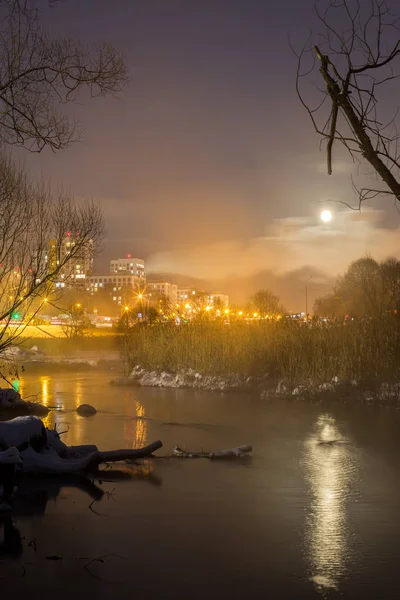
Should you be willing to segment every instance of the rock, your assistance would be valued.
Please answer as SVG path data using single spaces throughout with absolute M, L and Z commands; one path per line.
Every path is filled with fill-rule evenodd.
M 19 407 L 25 405 L 25 402 L 21 398 L 20 394 L 12 388 L 0 388 L 0 408 L 14 408 Z
M 91 416 L 97 413 L 97 412 L 96 408 L 88 404 L 82 404 L 76 409 L 77 413 L 81 416 Z

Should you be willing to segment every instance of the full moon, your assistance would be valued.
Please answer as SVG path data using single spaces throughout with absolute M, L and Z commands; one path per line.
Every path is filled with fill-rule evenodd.
M 331 211 L 327 210 L 323 210 L 320 215 L 321 220 L 324 222 L 330 222 L 332 219 L 332 215 Z

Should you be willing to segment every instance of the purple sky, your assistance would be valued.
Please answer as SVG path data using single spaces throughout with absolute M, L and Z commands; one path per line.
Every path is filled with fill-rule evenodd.
M 46 25 L 54 31 L 69 34 L 91 42 L 104 38 L 125 52 L 131 80 L 119 99 L 84 100 L 71 110 L 83 126 L 83 141 L 54 156 L 49 150 L 38 156 L 22 155 L 29 166 L 79 196 L 92 196 L 104 206 L 108 235 L 100 264 L 110 255 L 134 254 L 147 259 L 154 270 L 221 278 L 221 274 L 245 276 L 264 269 L 283 274 L 294 269 L 322 267 L 318 248 L 328 246 L 332 257 L 343 249 L 333 233 L 319 228 L 320 203 L 334 198 L 352 202 L 349 159 L 344 155 L 333 178 L 325 174 L 325 156 L 294 90 L 296 62 L 288 43 L 288 35 L 300 45 L 313 23 L 311 0 L 66 0 L 44 13 Z M 370 249 L 368 226 L 356 248 L 344 250 L 341 260 L 325 258 L 328 275 L 333 276 L 349 260 Z M 335 225 L 351 244 L 352 231 L 341 214 Z M 386 229 L 386 215 L 379 213 L 379 231 Z M 375 229 L 376 218 L 365 219 Z M 288 245 L 297 259 L 288 258 Z M 224 250 L 220 261 L 221 243 Z

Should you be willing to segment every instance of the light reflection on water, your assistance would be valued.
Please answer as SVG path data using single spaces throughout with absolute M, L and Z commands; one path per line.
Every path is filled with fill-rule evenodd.
M 63 440 L 70 445 L 77 445 L 94 442 L 88 439 L 90 418 L 82 417 L 75 412 L 77 407 L 81 404 L 87 402 L 85 398 L 85 389 L 83 380 L 79 378 L 71 381 L 72 394 L 66 398 L 66 405 L 60 400 L 57 379 L 50 376 L 40 376 L 37 381 L 39 385 L 37 392 L 37 397 L 41 404 L 50 407 L 50 411 L 43 419 L 45 426 L 50 429 L 55 427 L 60 431 L 68 430 Z M 137 448 L 148 444 L 148 426 L 144 407 L 137 399 L 133 404 L 130 396 L 126 394 L 123 406 L 124 410 L 123 429 L 123 437 L 121 436 L 121 446 L 125 445 L 128 448 Z M 19 379 L 20 392 L 23 397 L 25 392 L 29 393 L 31 389 L 27 390 L 26 381 Z M 72 403 L 67 401 L 72 397 Z
M 356 478 L 358 469 L 354 451 L 348 440 L 342 437 L 333 416 L 325 414 L 320 416 L 317 420 L 314 434 L 305 443 L 304 469 L 311 496 L 311 506 L 309 515 L 306 521 L 306 552 L 312 581 L 320 588 L 330 588 L 337 589 L 341 580 L 346 575 L 348 560 L 352 552 L 347 511 L 347 505 L 352 485 Z

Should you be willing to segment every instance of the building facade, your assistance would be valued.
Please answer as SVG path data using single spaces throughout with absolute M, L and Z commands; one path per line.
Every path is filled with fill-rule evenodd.
M 138 258 L 134 258 L 129 254 L 124 258 L 111 259 L 110 264 L 110 273 L 130 272 L 133 275 L 139 278 L 141 278 L 143 282 L 145 279 L 145 272 L 144 261 Z
M 88 278 L 86 290 L 93 295 L 103 291 L 108 294 L 117 305 L 128 303 L 130 304 L 138 298 L 139 294 L 143 294 L 143 279 L 126 271 L 104 274 L 94 274 Z
M 227 308 L 229 305 L 229 296 L 224 294 L 216 293 L 207 296 L 207 302 L 208 306 L 215 308 Z
M 146 288 L 146 296 L 149 300 L 156 299 L 164 298 L 168 301 L 173 305 L 177 305 L 177 285 L 166 282 L 161 282 L 155 281 L 153 282 L 148 282 Z
M 204 292 L 202 292 L 194 288 L 177 288 L 177 304 L 184 304 L 197 301 L 200 297 L 204 296 Z
M 90 240 L 80 247 L 80 241 L 78 237 L 68 232 L 57 249 L 55 241 L 50 241 L 49 255 L 45 257 L 48 262 L 50 271 L 53 271 L 57 265 L 63 264 L 66 260 L 68 262 L 60 269 L 55 282 L 56 287 L 72 287 L 80 289 L 86 289 L 87 285 L 87 281 L 92 272 L 93 266 L 93 242 Z M 73 255 L 69 259 L 68 255 Z

